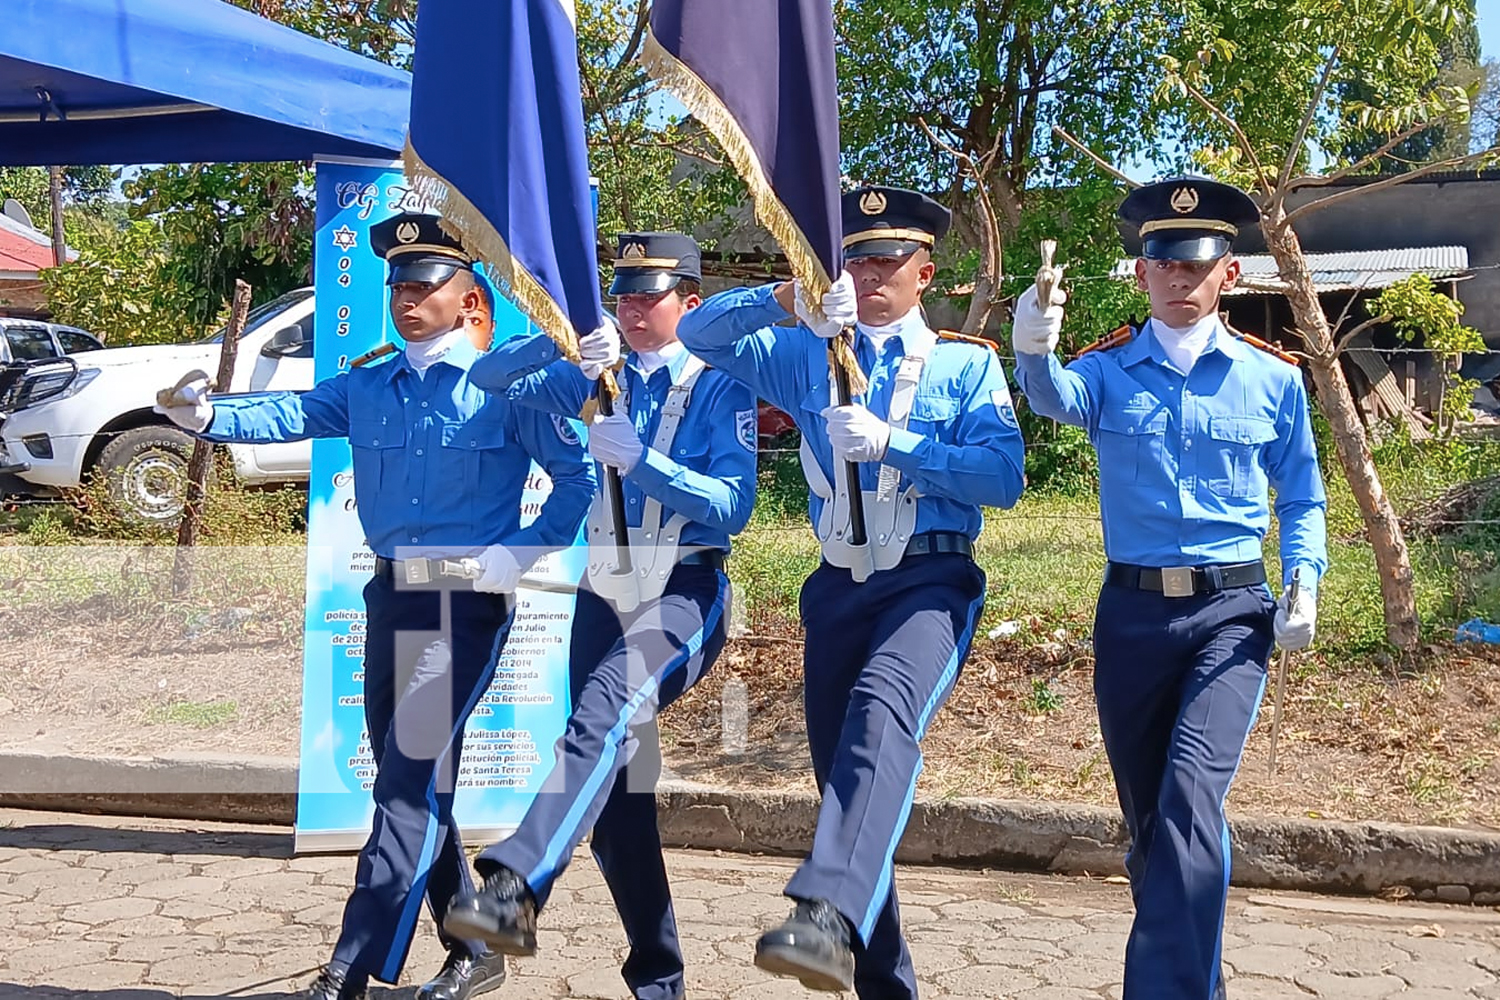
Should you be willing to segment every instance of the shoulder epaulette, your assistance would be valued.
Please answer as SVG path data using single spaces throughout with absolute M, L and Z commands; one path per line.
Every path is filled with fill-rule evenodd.
M 957 331 L 945 330 L 936 331 L 938 339 L 966 343 L 981 347 L 998 352 L 1000 347 L 996 342 L 986 338 L 965 334 Z
M 1109 350 L 1128 343 L 1134 338 L 1136 332 L 1129 324 L 1125 324 L 1110 333 L 1079 350 L 1074 357 L 1080 357 L 1091 352 Z
M 1293 355 L 1262 339 L 1227 326 L 1225 327 L 1239 340 L 1249 345 L 1295 366 L 1300 366 L 1300 360 L 1297 356 Z
M 392 342 L 386 342 L 369 351 L 354 358 L 348 363 L 351 369 L 363 367 L 396 352 L 398 347 Z

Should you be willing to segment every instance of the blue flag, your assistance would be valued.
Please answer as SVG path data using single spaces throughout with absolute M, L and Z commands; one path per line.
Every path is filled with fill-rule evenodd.
M 642 61 L 650 74 L 668 88 L 713 133 L 751 193 L 758 219 L 777 241 L 812 302 L 817 302 L 840 270 L 842 255 L 839 173 L 840 148 L 832 8 L 829 0 L 655 0 Z
M 416 34 L 409 138 L 405 154 L 407 173 L 420 193 L 442 214 L 471 253 L 488 264 L 498 287 L 575 361 L 577 335 L 600 326 L 602 313 L 572 0 L 436 0 L 420 5 Z

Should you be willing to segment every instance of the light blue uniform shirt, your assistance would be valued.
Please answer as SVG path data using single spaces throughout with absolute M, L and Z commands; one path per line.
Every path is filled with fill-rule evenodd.
M 656 499 L 663 507 L 663 522 L 678 512 L 690 520 L 681 533 L 681 545 L 730 550 L 730 537 L 745 528 L 756 498 L 756 400 L 747 388 L 713 368 L 703 371 L 696 381 L 668 455 L 651 448 L 670 387 L 680 375 L 690 355 L 684 349 L 648 377 L 640 372 L 635 354 L 630 355 L 622 372 L 622 387 L 628 397 L 630 417 L 646 448 L 640 462 L 623 477 L 627 525 L 639 528 L 646 497 Z M 578 414 L 594 386 L 572 362 L 560 361 L 556 345 L 544 335 L 508 340 L 476 363 L 470 376 L 476 386 L 507 394 L 512 403 L 570 416 Z
M 1299 369 L 1234 337 L 1220 324 L 1186 378 L 1172 365 L 1148 325 L 1124 346 L 1086 354 L 1064 367 L 1052 356 L 1019 354 L 1017 374 L 1033 410 L 1045 416 L 1085 428 L 1098 453 L 1104 544 L 1109 560 L 1154 567 L 1259 561 L 1270 517 L 1268 485 L 1276 489 L 1284 581 L 1300 566 L 1302 586 L 1313 588 L 1327 567 L 1325 513 L 1326 499 L 1310 422 L 1308 400 Z
M 950 531 L 977 538 L 982 526 L 981 506 L 1008 508 L 1016 502 L 1024 485 L 1024 449 L 1001 365 L 992 351 L 968 343 L 938 340 L 922 370 L 906 429 L 892 428 L 884 463 L 901 472 L 901 488 L 913 483 L 919 491 L 915 532 Z M 830 406 L 827 342 L 801 326 L 772 328 L 789 317 L 774 298 L 774 284 L 751 289 L 734 289 L 715 295 L 684 316 L 677 329 L 680 338 L 696 355 L 742 382 L 794 418 L 830 485 L 843 470 L 834 460 L 821 411 Z M 856 354 L 869 379 L 869 392 L 858 399 L 879 417 L 888 414 L 895 377 L 905 353 L 899 334 L 886 340 L 878 357 L 870 340 L 860 337 Z M 876 489 L 880 463 L 860 464 L 862 489 Z M 810 495 L 810 517 L 816 525 L 824 501 Z
M 219 442 L 269 443 L 313 438 L 348 437 L 352 450 L 356 504 L 369 546 L 385 558 L 471 554 L 493 543 L 516 548 L 521 561 L 574 542 L 596 487 L 592 468 L 573 425 L 489 394 L 470 381 L 470 369 L 480 354 L 465 337 L 461 339 L 420 377 L 402 352 L 385 363 L 340 374 L 303 393 L 287 392 L 249 398 L 215 399 L 213 421 L 202 437 Z M 533 458 L 551 478 L 554 489 L 529 527 L 520 527 L 521 499 Z

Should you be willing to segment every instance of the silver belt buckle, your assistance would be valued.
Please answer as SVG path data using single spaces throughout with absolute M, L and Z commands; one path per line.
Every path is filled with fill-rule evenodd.
M 423 585 L 431 582 L 430 567 L 427 559 L 412 559 L 402 561 L 406 585 Z
M 1160 569 L 1162 592 L 1165 597 L 1176 598 L 1193 596 L 1194 592 L 1193 571 L 1192 567 L 1172 567 Z

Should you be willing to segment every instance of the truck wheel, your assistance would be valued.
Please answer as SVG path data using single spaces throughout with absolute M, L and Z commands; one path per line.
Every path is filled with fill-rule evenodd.
M 153 425 L 130 429 L 116 435 L 100 454 L 99 472 L 107 478 L 108 492 L 118 514 L 128 520 L 149 523 L 165 523 L 175 521 L 182 512 L 186 490 L 188 461 L 195 441 L 189 434 L 174 427 Z

